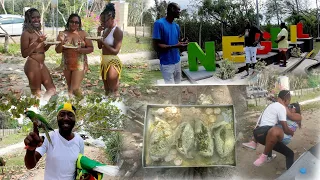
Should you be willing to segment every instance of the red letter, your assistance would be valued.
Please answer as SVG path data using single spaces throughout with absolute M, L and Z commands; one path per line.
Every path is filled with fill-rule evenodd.
M 265 47 L 261 50 L 257 49 L 257 53 L 258 55 L 261 54 L 269 54 L 267 53 L 271 52 L 272 48 L 272 44 L 271 41 L 261 41 L 260 45 Z M 263 32 L 263 37 L 265 40 L 269 40 L 271 37 L 270 33 L 266 32 Z M 257 39 L 261 36 L 260 35 L 258 32 L 256 35 L 256 39 Z
M 302 23 L 298 23 L 297 26 L 297 37 L 300 38 L 309 38 L 309 34 L 303 34 L 303 24 Z

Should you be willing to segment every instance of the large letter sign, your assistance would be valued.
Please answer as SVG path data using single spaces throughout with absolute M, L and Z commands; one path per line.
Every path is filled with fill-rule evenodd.
M 214 42 L 205 42 L 205 51 L 204 53 L 197 43 L 191 42 L 188 46 L 188 55 L 189 71 L 198 71 L 198 60 L 202 64 L 206 71 L 215 71 L 216 67 L 215 60 L 216 62 L 215 51 L 215 46 Z M 245 55 L 231 55 L 237 52 L 244 53 L 244 48 L 243 44 L 244 42 L 244 37 L 234 36 L 222 36 L 222 43 L 223 59 L 241 63 L 245 62 Z M 271 28 L 270 33 L 267 32 L 263 32 L 263 38 L 266 40 L 259 43 L 265 48 L 257 49 L 257 55 L 263 54 L 267 54 L 271 52 L 272 48 L 277 48 L 279 44 L 275 43 L 275 42 L 279 33 L 282 30 L 279 27 L 275 28 Z M 290 25 L 290 37 L 291 43 L 296 43 L 298 38 L 309 38 L 309 34 L 303 34 L 303 23 L 299 23 L 296 25 Z M 261 34 L 256 34 L 256 38 L 257 40 Z M 238 44 L 240 45 L 233 45 Z
M 233 52 L 243 52 L 244 50 L 244 49 L 243 45 L 233 45 L 230 43 L 237 43 L 244 42 L 244 37 L 232 36 L 223 36 L 222 38 L 222 42 L 223 58 L 231 61 L 238 62 L 245 62 L 245 55 L 232 55 Z
M 297 26 L 295 25 L 291 25 L 290 28 L 290 39 L 291 43 L 296 43 L 297 41 Z
M 263 32 L 263 38 L 267 41 L 261 41 L 260 45 L 261 43 L 261 46 L 265 47 L 262 49 L 257 49 L 257 53 L 258 55 L 261 54 L 269 54 L 267 53 L 271 52 L 272 48 L 272 43 L 269 41 L 271 37 L 269 33 L 267 32 Z M 258 39 L 260 36 L 261 35 L 257 33 L 256 35 L 256 39 Z
M 200 62 L 206 70 L 207 71 L 215 71 L 216 67 L 215 60 L 216 60 L 215 53 L 215 46 L 214 42 L 206 42 L 205 45 L 205 54 L 202 50 L 198 44 L 194 42 L 192 42 L 188 44 L 188 58 L 189 70 L 192 71 L 198 71 L 198 65 L 197 60 L 201 61 Z
M 303 24 L 302 23 L 298 23 L 297 26 L 297 37 L 300 38 L 309 38 L 309 34 L 303 34 Z
M 271 28 L 270 32 L 271 34 L 272 49 L 273 48 L 278 48 L 278 44 L 275 42 L 277 39 L 277 37 L 279 33 L 281 30 L 280 28 Z

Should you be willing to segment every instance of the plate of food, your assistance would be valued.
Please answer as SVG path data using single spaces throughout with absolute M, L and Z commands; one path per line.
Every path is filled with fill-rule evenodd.
M 87 39 L 94 40 L 98 40 L 102 38 L 103 37 L 99 36 L 97 37 L 86 37 Z
M 62 46 L 65 48 L 70 48 L 75 49 L 79 47 L 77 46 L 76 46 L 70 43 L 67 43 Z
M 57 41 L 54 39 L 50 39 L 48 40 L 47 40 L 43 43 L 47 44 L 52 45 L 60 44 L 61 42 L 62 41 Z

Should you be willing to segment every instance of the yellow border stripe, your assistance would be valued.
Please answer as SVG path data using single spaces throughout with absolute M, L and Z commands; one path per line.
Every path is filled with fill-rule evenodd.
M 307 58 L 309 58 L 314 52 L 314 50 L 311 51 L 311 53 L 310 51 L 306 57 Z

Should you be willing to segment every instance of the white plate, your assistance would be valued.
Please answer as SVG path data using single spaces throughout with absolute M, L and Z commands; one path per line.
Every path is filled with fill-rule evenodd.
M 63 45 L 63 47 L 73 49 L 77 49 L 79 47 L 75 46 L 71 46 Z
M 94 40 L 98 40 L 102 38 L 103 37 L 86 37 L 87 39 Z

